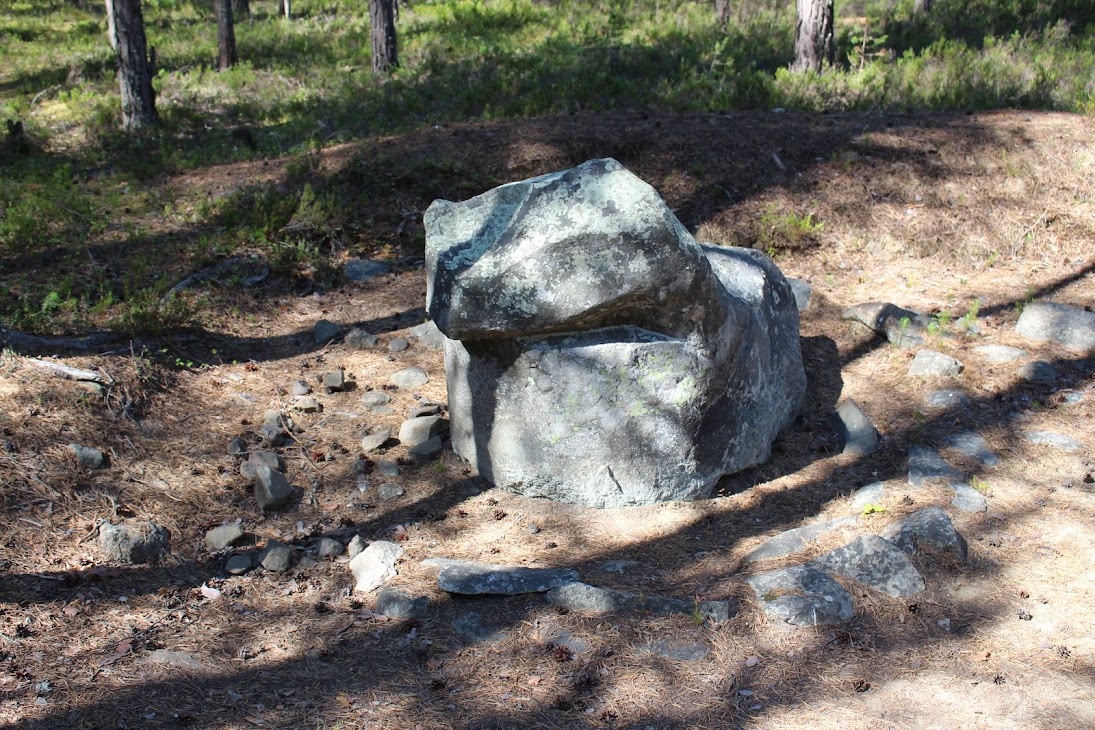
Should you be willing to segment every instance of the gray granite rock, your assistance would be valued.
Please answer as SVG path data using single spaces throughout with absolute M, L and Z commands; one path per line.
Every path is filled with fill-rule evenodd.
M 105 460 L 103 452 L 98 448 L 86 446 L 74 443 L 70 443 L 67 448 L 75 455 L 78 462 L 81 467 L 87 470 L 95 470 L 103 467 Z
M 244 537 L 244 531 L 239 523 L 231 523 L 212 528 L 205 534 L 205 542 L 210 549 L 218 551 L 236 543 Z
M 660 640 L 638 647 L 638 653 L 658 656 L 675 661 L 685 661 L 690 662 L 703 660 L 709 655 L 710 651 L 706 645 L 699 643 L 686 643 L 669 640 Z
M 1074 438 L 1066 435 L 1050 431 L 1040 430 L 1030 430 L 1022 432 L 1024 440 L 1031 444 L 1037 445 L 1048 446 L 1069 453 L 1076 453 L 1083 450 L 1083 444 Z
M 337 339 L 342 333 L 342 328 L 337 324 L 325 319 L 321 319 L 313 326 L 313 337 L 316 344 L 324 345 L 333 340 Z
M 1050 363 L 1045 361 L 1035 360 L 1024 364 L 1016 371 L 1020 378 L 1029 382 L 1044 384 L 1051 384 L 1057 382 L 1060 376 L 1058 370 Z
M 249 571 L 253 566 L 252 560 L 248 555 L 242 554 L 236 554 L 228 558 L 225 564 L 225 571 L 231 575 L 241 575 Z
M 347 554 L 350 559 L 354 558 L 367 548 L 367 542 L 359 535 L 354 535 L 351 539 L 347 546 Z
M 513 595 L 525 593 L 544 592 L 579 579 L 577 572 L 571 569 L 555 568 L 531 568 L 515 566 L 492 565 L 467 562 L 458 562 L 442 568 L 438 577 L 439 587 L 447 592 L 468 595 L 492 594 L 501 595 Z
M 942 440 L 943 445 L 960 453 L 969 458 L 977 461 L 986 468 L 993 468 L 1000 465 L 1002 459 L 992 452 L 984 438 L 978 433 L 970 431 L 963 431 L 945 436 Z
M 372 591 L 395 577 L 397 573 L 395 566 L 398 560 L 405 552 L 403 548 L 396 544 L 386 541 L 373 541 L 365 549 L 350 560 L 349 568 L 355 580 L 355 591 L 364 592 Z
M 344 370 L 340 369 L 335 371 L 329 372 L 324 374 L 322 380 L 323 387 L 328 394 L 345 390 L 346 386 L 345 374 Z
M 910 447 L 908 460 L 909 464 L 908 483 L 914 486 L 923 486 L 928 480 L 943 480 L 947 482 L 961 482 L 965 481 L 965 475 L 953 467 L 934 449 L 923 446 L 915 445 Z
M 387 404 L 391 402 L 392 398 L 389 394 L 379 391 L 368 391 L 362 395 L 360 399 L 363 405 L 369 407 Z
M 610 573 L 625 574 L 642 567 L 640 562 L 632 560 L 621 559 L 607 562 L 600 566 L 599 570 L 603 572 Z
M 443 442 L 441 436 L 433 436 L 425 441 L 409 449 L 407 453 L 408 457 L 418 462 L 423 462 L 435 458 L 441 454 L 443 450 Z
M 827 572 L 843 575 L 874 589 L 895 597 L 908 597 L 923 591 L 925 587 L 924 580 L 904 552 L 885 539 L 872 535 L 861 536 L 844 546 L 822 554 L 807 564 Z
M 842 314 L 843 319 L 856 321 L 879 334 L 885 336 L 890 343 L 899 347 L 910 348 L 923 345 L 930 337 L 928 329 L 932 321 L 928 316 L 884 302 L 873 302 L 856 305 L 845 310 Z
M 989 363 L 998 364 L 1013 362 L 1027 355 L 1026 351 L 1019 348 L 1004 345 L 992 344 L 978 346 L 973 348 L 973 352 Z
M 427 311 L 446 338 L 446 368 L 453 447 L 489 482 L 523 494 L 599 506 L 609 506 L 705 497 L 720 477 L 767 460 L 774 437 L 795 417 L 805 389 L 798 334 L 798 313 L 791 288 L 773 262 L 758 251 L 698 245 L 653 189 L 613 160 L 594 160 L 569 170 L 499 187 L 464 203 L 436 201 L 426 213 Z
M 836 529 L 855 524 L 856 517 L 846 517 L 832 520 L 823 521 L 787 530 L 771 538 L 744 556 L 743 560 L 748 563 L 784 557 L 805 549 L 809 543 Z
M 406 339 L 398 337 L 391 340 L 388 345 L 388 350 L 393 353 L 402 352 L 408 349 L 409 343 Z
M 264 464 L 259 464 L 254 467 L 254 495 L 260 510 L 276 510 L 286 505 L 292 497 L 292 490 L 284 475 Z
M 285 432 L 279 425 L 266 423 L 261 426 L 260 433 L 261 444 L 265 448 L 275 448 L 279 446 L 284 442 Z
M 407 419 L 413 419 L 421 417 L 437 415 L 441 412 L 441 404 L 430 404 L 428 405 L 423 405 L 411 410 L 407 415 Z
M 964 368 L 964 364 L 958 360 L 942 353 L 929 350 L 918 350 L 908 370 L 909 376 L 926 377 L 955 377 L 961 373 Z
M 879 481 L 867 485 L 859 489 L 851 495 L 851 503 L 852 509 L 859 513 L 871 505 L 879 505 L 887 498 L 889 490 L 884 482 Z
M 295 380 L 290 387 L 290 392 L 292 396 L 297 397 L 307 395 L 312 391 L 311 386 L 303 380 Z
M 316 553 L 319 557 L 326 558 L 331 558 L 339 556 L 345 552 L 345 546 L 338 540 L 328 537 L 321 537 L 316 544 Z
M 301 570 L 307 570 L 315 567 L 319 563 L 315 559 L 307 555 L 300 556 L 295 566 Z
M 462 640 L 471 644 L 477 644 L 481 643 L 494 644 L 504 640 L 507 635 L 504 631 L 490 627 L 477 612 L 468 612 L 456 618 L 452 623 L 453 628 Z
M 258 562 L 265 570 L 273 572 L 284 572 L 290 569 L 293 564 L 293 551 L 290 546 L 271 539 L 260 553 L 258 557 Z
M 396 499 L 405 494 L 405 490 L 399 485 L 392 483 L 383 483 L 378 486 L 377 491 L 378 499 L 382 502 L 387 502 Z
M 432 321 L 427 321 L 410 329 L 410 334 L 416 337 L 418 341 L 431 350 L 439 351 L 444 349 L 445 337 Z
M 966 408 L 970 405 L 970 399 L 962 389 L 958 388 L 944 388 L 932 391 L 925 397 L 924 403 L 928 409 L 935 410 L 956 410 Z
M 264 451 L 256 451 L 250 453 L 247 460 L 242 463 L 239 470 L 240 474 L 246 479 L 253 480 L 256 474 L 256 467 L 263 464 L 273 470 L 279 470 L 279 458 L 275 453 Z
M 428 383 L 429 379 L 428 375 L 423 369 L 416 366 L 412 366 L 400 370 L 392 374 L 389 379 L 391 383 L 402 389 L 410 389 L 420 387 Z
M 1026 304 L 1016 326 L 1016 331 L 1021 335 L 1033 340 L 1055 342 L 1077 350 L 1089 353 L 1095 352 L 1095 313 L 1078 307 L 1063 304 L 1046 302 Z
M 411 598 L 406 592 L 390 587 L 382 587 L 377 595 L 374 611 L 390 618 L 402 619 L 409 618 L 427 618 L 429 614 L 429 602 L 426 596 Z
M 791 288 L 796 303 L 797 309 L 801 312 L 806 311 L 809 307 L 812 297 L 812 288 L 810 284 L 805 281 L 795 278 L 788 277 L 787 280 Z
M 355 258 L 347 261 L 343 267 L 343 274 L 346 279 L 355 283 L 360 283 L 376 277 L 390 273 L 391 270 L 389 266 L 383 263 L 366 259 L 359 259 Z
M 228 455 L 238 455 L 246 451 L 247 446 L 246 443 L 242 437 L 236 437 L 229 441 L 226 451 Z
M 878 448 L 880 440 L 879 434 L 873 425 L 854 400 L 848 398 L 838 408 L 832 420 L 837 433 L 838 442 L 843 454 L 862 456 L 872 453 Z
M 373 451 L 379 448 L 390 439 L 391 432 L 390 429 L 385 428 L 365 435 L 361 440 L 360 444 L 363 452 L 368 453 Z
M 379 337 L 360 328 L 353 328 L 345 336 L 344 341 L 347 347 L 353 350 L 362 350 L 372 348 L 377 346 L 379 342 Z
M 157 561 L 169 550 L 170 534 L 166 528 L 151 522 L 135 522 L 122 524 L 102 523 L 98 529 L 99 547 L 106 559 L 125 564 L 143 564 Z
M 746 581 L 757 597 L 762 608 L 769 617 L 796 626 L 814 626 L 834 624 L 849 620 L 854 616 L 854 610 L 851 596 L 835 581 L 822 571 L 806 566 L 793 567 L 752 576 Z
M 377 472 L 380 476 L 387 477 L 394 477 L 400 475 L 401 471 L 398 465 L 393 461 L 384 459 L 380 459 L 377 464 Z
M 964 562 L 968 559 L 968 546 L 966 540 L 954 527 L 950 519 L 941 508 L 933 506 L 916 512 L 903 519 L 888 525 L 880 535 L 908 554 L 914 555 L 924 549 L 947 553 Z
M 951 501 L 951 505 L 962 512 L 973 513 L 987 512 L 988 504 L 984 496 L 967 484 L 957 483 L 952 483 L 950 486 L 954 489 L 955 495 Z
M 305 396 L 294 399 L 290 404 L 290 408 L 296 411 L 307 413 L 315 413 L 322 410 L 322 405 L 313 397 L 309 396 Z
M 425 442 L 434 436 L 444 431 L 447 427 L 447 422 L 443 421 L 440 415 L 428 415 L 408 419 L 401 424 L 398 436 L 400 443 L 408 447 L 414 447 Z
M 658 596 L 645 593 L 632 593 L 602 588 L 575 581 L 563 585 L 546 592 L 546 601 L 551 605 L 574 611 L 597 613 L 628 611 L 641 611 L 661 615 L 681 614 L 686 615 L 697 615 L 717 623 L 727 621 L 735 613 L 730 601 L 708 601 L 698 602 Z

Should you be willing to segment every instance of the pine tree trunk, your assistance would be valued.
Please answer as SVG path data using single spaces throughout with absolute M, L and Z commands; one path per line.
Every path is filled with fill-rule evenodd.
M 915 0 L 914 5 L 913 12 L 917 15 L 926 13 L 930 11 L 932 6 L 933 0 Z
M 386 73 L 398 66 L 394 0 L 369 0 L 370 18 L 370 37 L 372 48 L 372 69 L 378 73 Z
M 109 0 L 114 20 L 114 44 L 117 53 L 123 127 L 130 129 L 151 125 L 158 122 L 151 79 L 151 66 L 149 59 L 140 0 Z
M 796 26 L 795 59 L 791 68 L 796 71 L 814 70 L 819 72 L 826 66 L 833 65 L 835 52 L 834 35 L 834 0 L 796 0 Z
M 730 0 L 716 0 L 715 7 L 716 18 L 719 25 L 722 26 L 726 26 L 730 19 L 730 15 L 731 5 Z
M 279 0 L 279 14 L 282 14 L 286 19 L 290 19 L 291 15 L 291 0 Z
M 230 68 L 235 65 L 238 61 L 234 31 L 234 23 L 231 0 L 214 0 L 214 8 L 217 20 L 218 58 L 218 70 L 222 71 Z
M 232 0 L 232 7 L 234 18 L 240 19 L 249 17 L 250 15 L 249 0 Z
M 106 0 L 106 9 L 108 28 L 108 36 L 110 45 L 113 51 L 117 51 L 116 33 L 115 28 L 113 5 L 112 0 Z

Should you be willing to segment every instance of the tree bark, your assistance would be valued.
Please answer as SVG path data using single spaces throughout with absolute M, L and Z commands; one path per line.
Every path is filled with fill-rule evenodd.
M 395 24 L 395 0 L 369 0 L 370 22 L 370 37 L 372 48 L 372 68 L 375 73 L 386 73 L 398 66 L 397 43 Z
M 717 22 L 721 26 L 726 26 L 730 19 L 731 4 L 729 0 L 716 0 L 715 5 L 715 10 Z
M 108 27 L 108 37 L 112 50 L 117 51 L 116 35 L 115 27 L 113 5 L 112 0 L 106 0 L 106 11 Z
M 123 127 L 130 129 L 148 126 L 157 123 L 158 117 L 155 109 L 154 94 L 151 81 L 151 64 L 149 59 L 140 0 L 109 0 L 114 20 L 114 44 L 117 53 Z
M 915 0 L 913 11 L 915 15 L 918 15 L 930 12 L 934 0 Z
M 218 70 L 222 71 L 230 68 L 236 64 L 238 60 L 234 30 L 234 23 L 231 0 L 214 0 L 214 7 L 217 20 L 218 60 Z
M 795 59 L 791 67 L 795 71 L 811 70 L 820 72 L 824 66 L 831 66 L 834 61 L 835 48 L 834 37 L 834 0 L 796 0 L 796 26 Z
M 279 14 L 282 14 L 286 19 L 290 19 L 291 15 L 291 0 L 279 0 Z
M 232 9 L 235 18 L 245 18 L 250 16 L 249 0 L 232 0 Z

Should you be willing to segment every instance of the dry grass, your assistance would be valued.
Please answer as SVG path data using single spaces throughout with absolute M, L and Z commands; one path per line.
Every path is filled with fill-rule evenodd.
M 1082 305 L 1095 302 L 1092 121 L 1078 116 L 1001 113 L 969 117 L 592 115 L 428 131 L 375 142 L 373 148 L 413 163 L 430 155 L 475 159 L 491 175 L 510 180 L 611 153 L 655 185 L 701 239 L 749 241 L 768 206 L 813 213 L 824 224 L 816 247 L 775 253 L 786 273 L 812 281 L 815 299 L 801 326 L 810 382 L 807 409 L 764 466 L 727 478 L 710 501 L 597 511 L 531 500 L 485 487 L 452 452 L 396 478 L 407 494 L 383 505 L 356 489 L 357 442 L 367 428 L 397 425 L 419 399 L 445 400 L 442 357 L 416 344 L 403 353 L 313 346 L 309 327 L 320 318 L 372 327 L 387 342 L 421 320 L 424 273 L 406 264 L 384 279 L 304 298 L 277 292 L 208 328 L 106 354 L 65 357 L 66 364 L 107 372 L 114 383 L 104 400 L 7 352 L 0 361 L 0 567 L 0 721 L 16 727 L 633 728 L 1050 728 L 1094 725 L 1095 600 L 1095 485 L 1091 485 L 1095 389 L 1090 358 L 1016 338 L 1016 305 L 1033 296 Z M 742 555 L 782 529 L 850 512 L 847 494 L 874 480 L 902 483 L 909 444 L 929 444 L 957 429 L 979 430 L 1004 464 L 978 474 L 988 489 L 989 513 L 954 516 L 972 549 L 969 566 L 923 559 L 929 589 L 911 601 L 897 601 L 853 585 L 858 615 L 845 626 L 791 631 L 764 618 L 743 583 Z M 338 561 L 287 574 L 228 577 L 202 541 L 208 527 L 240 518 L 257 546 L 275 538 L 308 548 L 319 535 L 389 537 L 402 525 L 406 554 L 393 585 L 430 598 L 434 615 L 418 622 L 382 621 L 371 613 L 374 596 L 351 594 L 349 572 Z M 688 616 L 562 614 L 534 596 L 468 599 L 441 593 L 425 557 L 575 568 L 588 583 L 685 598 L 737 600 L 742 610 L 723 626 L 698 625 Z M 971 407 L 949 415 L 924 408 L 926 391 L 952 382 L 919 382 L 905 376 L 910 354 L 866 337 L 840 318 L 843 307 L 873 299 L 958 317 L 979 297 L 981 337 L 942 339 L 936 345 L 967 364 L 957 382 L 971 397 Z M 324 412 L 292 415 L 302 431 L 281 453 L 291 483 L 316 495 L 279 514 L 261 515 L 225 444 L 261 424 L 266 409 L 287 407 L 289 383 L 344 368 L 357 390 L 318 396 Z M 99 519 L 152 518 L 172 531 L 172 556 L 160 566 L 102 566 L 92 533 Z M 854 397 L 884 435 L 883 449 L 865 459 L 838 455 L 828 426 L 832 408 Z M 985 365 L 971 349 L 984 341 L 1016 345 L 1060 368 L 1061 382 L 1041 387 L 1018 379 L 1012 366 Z M 411 363 L 426 369 L 432 381 L 411 393 L 393 391 L 393 415 L 365 415 L 358 397 Z M 947 500 L 943 489 L 897 493 L 881 514 L 862 517 L 860 531 L 876 532 L 907 511 Z M 1025 428 L 1046 428 L 1076 436 L 1088 451 L 1072 456 L 1021 441 Z M 466 644 L 450 624 L 471 610 L 503 634 L 496 643 Z M 643 651 L 655 641 L 705 645 L 710 654 L 697 662 L 672 661 Z M 228 168 L 168 183 L 201 196 L 202 186 L 236 185 L 247 177 Z M 70 441 L 96 445 L 110 454 L 107 469 L 84 473 L 65 448 Z M 193 670 L 151 661 L 161 649 L 188 653 L 204 668 Z M 589 644 L 568 657 L 549 644 L 562 631 Z M 842 543 L 844 532 L 816 541 L 796 562 Z M 326 152 L 325 169 L 335 176 L 352 150 Z M 621 558 L 640 562 L 625 574 L 602 572 L 599 566 Z M 167 367 L 175 355 L 209 363 L 190 371 Z M 1067 389 L 1086 393 L 1081 404 L 1061 405 L 1056 396 Z M 223 592 L 219 600 L 202 598 L 203 583 Z M 774 150 L 791 172 L 782 174 L 769 158 Z M 383 205 L 410 205 L 403 193 Z

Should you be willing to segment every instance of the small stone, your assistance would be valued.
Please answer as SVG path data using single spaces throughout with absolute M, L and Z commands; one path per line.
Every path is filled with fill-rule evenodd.
M 562 585 L 547 592 L 545 599 L 549 604 L 569 610 L 598 613 L 634 610 L 663 615 L 697 615 L 717 623 L 727 621 L 734 612 L 729 601 L 708 601 L 698 602 L 653 595 L 646 593 L 632 593 L 601 588 L 575 581 Z
M 101 468 L 104 464 L 105 458 L 102 451 L 94 447 L 89 447 L 74 443 L 70 443 L 68 447 L 75 455 L 80 466 L 87 470 L 95 470 Z
M 1091 353 L 1095 352 L 1095 313 L 1073 306 L 1047 302 L 1026 304 L 1016 326 L 1016 331 L 1021 335 L 1033 340 L 1055 342 L 1080 351 Z
M 387 477 L 392 477 L 399 476 L 401 472 L 399 467 L 394 461 L 382 459 L 377 462 L 377 472 L 380 476 Z
M 429 607 L 428 598 L 424 596 L 412 599 L 409 595 L 398 589 L 390 587 L 384 587 L 378 592 L 374 609 L 375 612 L 388 617 L 397 619 L 416 618 L 427 618 L 429 614 Z
M 408 419 L 402 423 L 399 432 L 399 439 L 402 445 L 413 448 L 425 442 L 445 429 L 447 423 L 441 420 L 441 415 L 431 415 Z
M 1048 362 L 1039 360 L 1026 363 L 1018 369 L 1017 374 L 1023 379 L 1029 382 L 1047 384 L 1055 383 L 1059 377 L 1058 369 Z
M 987 344 L 973 348 L 973 352 L 989 363 L 998 364 L 1015 361 L 1027 355 L 1026 351 L 1019 348 L 1009 346 L 993 344 Z
M 963 512 L 972 513 L 977 513 L 986 512 L 988 508 L 988 503 L 984 496 L 967 484 L 957 483 L 953 483 L 950 485 L 955 491 L 955 496 L 952 498 L 951 505 Z
M 747 583 L 753 590 L 766 614 L 772 618 L 796 626 L 815 626 L 833 624 L 849 620 L 855 615 L 851 597 L 840 585 L 822 571 L 806 566 L 794 566 L 789 568 L 756 575 L 747 579 Z
M 788 277 L 787 280 L 790 285 L 797 307 L 800 312 L 806 311 L 809 307 L 812 296 L 812 288 L 808 282 L 799 279 Z
M 386 404 L 391 402 L 392 398 L 389 394 L 379 391 L 368 391 L 361 396 L 361 400 L 362 404 L 368 407 Z
M 407 453 L 408 457 L 416 461 L 421 462 L 427 461 L 437 457 L 443 452 L 443 442 L 441 436 L 433 436 L 426 441 L 411 448 Z
M 376 277 L 390 273 L 391 270 L 389 266 L 380 262 L 364 259 L 359 259 L 355 258 L 347 261 L 343 268 L 343 274 L 345 278 L 351 282 L 360 283 Z
M 261 428 L 260 433 L 262 445 L 267 448 L 275 448 L 283 442 L 284 438 L 284 431 L 280 426 L 273 424 L 264 424 Z
M 388 345 L 389 352 L 395 353 L 405 351 L 409 346 L 409 342 L 403 338 L 393 338 Z
M 527 525 L 527 530 L 529 534 L 537 534 L 541 532 L 540 526 L 534 523 Z
M 865 456 L 877 450 L 880 440 L 878 432 L 854 400 L 848 399 L 839 406 L 834 416 L 833 422 L 837 432 L 839 442 L 845 455 Z
M 858 514 L 871 505 L 880 505 L 885 499 L 887 495 L 887 488 L 884 482 L 878 481 L 865 486 L 853 493 L 851 497 L 851 506 Z
M 379 337 L 359 328 L 352 328 L 346 335 L 344 341 L 347 347 L 353 350 L 361 350 L 375 347 L 379 342 Z
M 205 541 L 209 548 L 213 550 L 218 551 L 236 543 L 244 536 L 244 532 L 239 523 L 232 523 L 214 527 L 205 534 Z
M 438 415 L 441 411 L 441 406 L 438 404 L 430 404 L 418 407 L 410 411 L 407 415 L 407 420 L 428 416 Z
M 573 569 L 551 568 L 533 568 L 482 564 L 467 562 L 460 562 L 443 567 L 438 577 L 439 587 L 446 592 L 469 595 L 493 594 L 498 595 L 512 595 L 535 592 L 544 592 L 568 583 L 578 581 L 580 576 Z
M 839 519 L 819 522 L 787 530 L 771 538 L 747 554 L 743 559 L 747 563 L 761 560 L 779 558 L 798 552 L 806 548 L 809 543 L 838 528 L 856 523 L 854 517 L 846 517 Z
M 948 448 L 955 450 L 967 457 L 976 460 L 984 467 L 991 468 L 999 466 L 1001 462 L 1000 458 L 992 452 L 984 438 L 979 434 L 970 430 L 951 434 L 942 439 L 943 444 Z
M 641 567 L 641 563 L 637 561 L 623 559 L 606 562 L 598 568 L 603 572 L 621 574 L 625 574 Z
M 486 625 L 480 615 L 475 612 L 469 612 L 453 620 L 452 627 L 463 640 L 471 644 L 486 643 L 497 643 L 505 639 L 506 635 L 504 631 L 493 629 Z
M 264 549 L 259 556 L 259 564 L 266 570 L 273 572 L 283 572 L 289 569 L 292 565 L 292 560 L 293 556 L 291 547 L 282 543 L 275 541 L 269 541 Z
M 255 477 L 255 470 L 258 465 L 264 465 L 274 470 L 279 470 L 279 460 L 277 455 L 272 452 L 261 451 L 251 452 L 246 461 L 240 465 L 240 473 L 244 478 L 253 480 Z
M 286 428 L 288 425 L 286 417 L 278 410 L 274 409 L 270 409 L 265 411 L 263 419 L 263 423 L 267 425 L 273 425 L 282 428 Z
M 923 591 L 926 587 L 922 577 L 903 552 L 885 539 L 872 535 L 865 535 L 857 538 L 843 547 L 827 552 L 811 561 L 808 565 L 829 572 L 846 576 L 874 589 L 895 597 L 908 597 Z
M 965 408 L 969 406 L 970 400 L 963 390 L 956 388 L 944 388 L 930 392 L 925 398 L 925 404 L 929 409 L 938 410 L 953 410 Z
M 371 414 L 379 416 L 390 415 L 394 414 L 396 411 L 392 407 L 385 405 L 377 405 L 368 408 L 368 410 Z
M 252 561 L 249 556 L 242 554 L 237 554 L 228 558 L 225 564 L 225 571 L 231 575 L 240 575 L 245 573 L 252 568 Z
M 107 559 L 124 564 L 143 564 L 156 561 L 167 552 L 171 534 L 166 528 L 151 522 L 129 524 L 118 524 L 104 523 L 99 526 L 99 546 Z
M 324 345 L 338 338 L 342 333 L 342 328 L 338 325 L 325 319 L 321 319 L 314 325 L 313 332 L 315 344 Z
M 429 382 L 429 378 L 427 374 L 423 369 L 416 366 L 412 366 L 398 371 L 394 373 L 390 376 L 390 382 L 400 388 L 407 389 L 421 387 Z
M 391 483 L 382 483 L 377 489 L 378 499 L 382 502 L 390 501 L 399 497 L 405 494 L 405 490 L 397 484 Z
M 303 396 L 309 394 L 311 391 L 311 387 L 304 380 L 295 380 L 290 387 L 290 391 L 293 396 Z
M 237 455 L 246 451 L 246 444 L 241 437 L 237 437 L 229 441 L 227 448 L 227 454 L 232 455 Z
M 294 400 L 290 406 L 293 410 L 306 413 L 313 413 L 321 411 L 322 407 L 314 397 L 306 396 Z
M 653 654 L 670 660 L 691 662 L 704 660 L 709 654 L 708 646 L 697 643 L 681 643 L 668 640 L 662 640 L 640 647 L 638 651 L 642 654 Z
M 914 445 L 909 448 L 909 464 L 908 483 L 914 486 L 923 486 L 926 481 L 939 479 L 949 482 L 963 482 L 966 476 L 948 464 L 936 450 L 922 446 Z
M 367 542 L 359 535 L 354 535 L 347 546 L 347 556 L 352 559 L 361 553 L 367 546 Z
M 933 506 L 916 512 L 904 519 L 893 523 L 885 528 L 880 535 L 906 553 L 914 555 L 925 547 L 941 552 L 949 553 L 964 562 L 968 559 L 968 547 L 965 539 L 959 534 L 946 514 L 941 508 Z
M 1048 446 L 1055 448 L 1068 453 L 1075 453 L 1083 450 L 1083 446 L 1081 442 L 1069 436 L 1049 431 L 1032 431 L 1023 431 L 1023 437 L 1029 444 Z
M 446 338 L 432 321 L 427 321 L 410 329 L 410 334 L 414 336 L 430 350 L 438 351 L 444 349 L 444 342 Z
M 146 652 L 140 663 L 146 663 L 170 666 L 187 671 L 204 672 L 209 671 L 209 667 L 202 663 L 191 654 L 187 652 L 157 649 Z
M 275 510 L 287 504 L 292 495 L 292 490 L 285 477 L 278 471 L 272 469 L 265 464 L 257 464 L 254 469 L 254 495 L 260 510 Z
M 845 310 L 842 314 L 842 318 L 857 321 L 874 331 L 885 336 L 891 344 L 905 348 L 917 347 L 925 343 L 930 336 L 928 329 L 932 321 L 930 317 L 889 303 L 873 302 L 856 305 Z
M 403 548 L 393 543 L 386 541 L 374 541 L 360 553 L 350 560 L 349 568 L 356 582 L 354 590 L 361 592 L 369 592 L 379 587 L 397 575 L 395 567 L 397 561 L 404 553 Z
M 331 558 L 339 556 L 345 552 L 345 547 L 341 542 L 333 538 L 327 537 L 321 537 L 316 544 L 316 554 L 322 558 Z
M 322 381 L 324 387 L 327 393 L 342 392 L 345 388 L 346 384 L 344 371 L 340 369 L 338 370 L 324 374 Z
M 389 440 L 391 432 L 390 429 L 382 429 L 365 435 L 361 441 L 361 447 L 364 453 L 368 453 L 380 448 L 383 444 Z
M 950 632 L 952 627 L 952 621 L 948 618 L 944 618 L 937 621 L 937 625 L 945 631 Z
M 305 555 L 300 558 L 297 563 L 297 567 L 302 570 L 307 570 L 314 567 L 319 564 L 315 559 L 309 556 Z
M 954 358 L 939 352 L 928 350 L 920 350 L 916 352 L 908 371 L 909 376 L 930 377 L 955 377 L 961 373 L 964 368 L 964 364 Z

